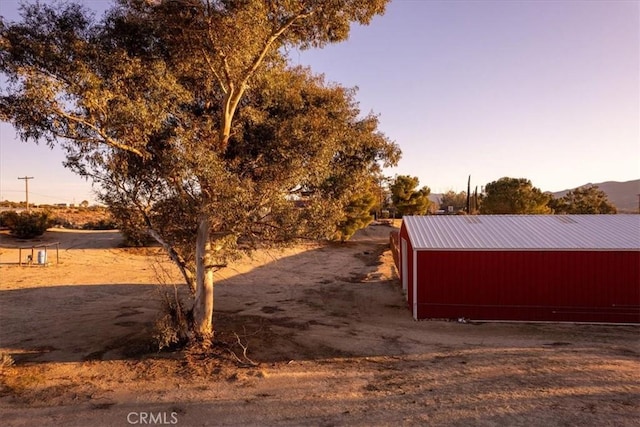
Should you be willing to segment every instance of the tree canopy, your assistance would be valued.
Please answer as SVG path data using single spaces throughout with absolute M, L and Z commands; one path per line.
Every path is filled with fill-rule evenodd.
M 451 190 L 441 195 L 440 200 L 440 209 L 444 209 L 446 211 L 450 206 L 454 212 L 462 212 L 466 211 L 467 207 L 467 193 L 464 191 L 457 193 Z
M 546 214 L 551 213 L 551 209 L 547 205 L 550 199 L 549 195 L 544 193 L 539 189 L 533 186 L 530 180 L 523 178 L 515 178 L 505 177 L 489 183 L 485 187 L 485 192 L 481 199 L 480 210 L 480 214 Z
M 289 67 L 282 47 L 317 47 L 346 39 L 352 22 L 367 24 L 377 14 L 383 13 L 387 0 L 313 0 L 302 2 L 283 0 L 165 0 L 161 1 L 121 0 L 98 23 L 80 4 L 64 3 L 53 6 L 38 3 L 24 6 L 22 23 L 0 22 L 0 71 L 10 84 L 0 98 L 0 119 L 11 122 L 23 139 L 62 145 L 67 152 L 67 167 L 98 182 L 102 200 L 110 206 L 116 218 L 133 230 L 146 230 L 164 247 L 195 291 L 192 330 L 200 339 L 212 336 L 213 272 L 241 251 L 262 244 L 280 244 L 298 237 L 331 237 L 356 193 L 381 166 L 397 163 L 399 148 L 378 131 L 377 116 L 361 116 L 352 90 L 329 84 L 305 69 Z
M 417 189 L 419 182 L 419 178 L 406 175 L 398 175 L 390 186 L 392 196 L 392 200 L 395 207 L 400 215 L 422 215 L 426 214 L 431 203 L 429 199 L 430 190 L 427 186 Z
M 336 236 L 339 240 L 343 242 L 349 239 L 356 231 L 369 225 L 373 220 L 372 210 L 379 205 L 379 188 L 374 180 L 370 179 L 362 183 L 362 186 L 356 191 L 352 193 L 344 208 L 344 212 L 342 217 L 338 222 Z
M 563 214 L 613 214 L 617 213 L 616 207 L 608 199 L 607 195 L 595 185 L 589 185 L 580 187 L 568 192 L 564 196 L 557 199 L 551 199 L 549 203 L 550 208 L 556 213 Z

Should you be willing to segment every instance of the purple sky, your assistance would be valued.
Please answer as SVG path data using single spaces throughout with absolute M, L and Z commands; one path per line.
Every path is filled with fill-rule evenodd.
M 387 171 L 387 175 L 406 174 L 416 176 L 434 192 L 466 190 L 467 175 L 472 174 L 472 185 L 480 186 L 504 176 L 527 178 L 544 191 L 557 191 L 592 182 L 640 179 L 640 2 L 632 1 L 449 1 L 394 0 L 383 17 L 377 17 L 369 27 L 355 27 L 348 42 L 312 51 L 290 51 L 291 63 L 309 65 L 315 72 L 324 73 L 327 79 L 348 86 L 359 86 L 357 98 L 363 113 L 373 112 L 380 115 L 381 131 L 401 146 L 403 157 L 398 167 Z M 0 200 L 24 200 L 24 181 L 17 176 L 35 176 L 30 182 L 30 201 L 42 204 L 93 200 L 89 184 L 63 168 L 61 151 L 16 141 L 11 126 L 0 122 Z M 0 14 L 10 19 L 17 17 L 17 1 L 0 1 Z M 91 8 L 103 11 L 108 1 L 84 1 Z

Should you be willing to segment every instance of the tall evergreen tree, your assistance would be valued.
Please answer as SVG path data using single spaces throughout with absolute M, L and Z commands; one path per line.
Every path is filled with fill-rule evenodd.
M 392 195 L 392 200 L 395 207 L 400 215 L 422 215 L 426 214 L 431 203 L 429 199 L 430 190 L 427 186 L 417 189 L 419 182 L 419 178 L 406 175 L 401 175 L 396 177 L 390 188 Z

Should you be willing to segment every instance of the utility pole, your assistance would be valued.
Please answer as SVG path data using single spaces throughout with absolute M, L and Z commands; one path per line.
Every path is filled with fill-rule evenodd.
M 18 179 L 22 179 L 25 180 L 25 184 L 26 202 L 26 212 L 28 213 L 30 212 L 29 208 L 28 187 L 28 182 L 30 179 L 34 179 L 34 177 L 31 177 L 25 176 L 23 177 L 18 177 Z

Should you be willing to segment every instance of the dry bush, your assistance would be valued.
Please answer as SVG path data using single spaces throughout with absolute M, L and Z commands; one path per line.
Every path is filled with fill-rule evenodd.
M 183 347 L 189 340 L 190 312 L 186 310 L 179 294 L 177 285 L 173 284 L 168 284 L 171 280 L 171 276 L 160 261 L 156 260 L 151 265 L 155 273 L 156 279 L 159 283 L 162 302 L 160 317 L 156 320 L 152 337 L 158 351 Z
M 161 315 L 154 325 L 153 340 L 156 345 L 158 351 L 177 348 L 184 346 L 189 340 L 189 320 L 188 322 L 189 314 L 184 308 L 183 304 L 180 300 L 176 289 L 172 296 L 169 291 L 164 291 Z

